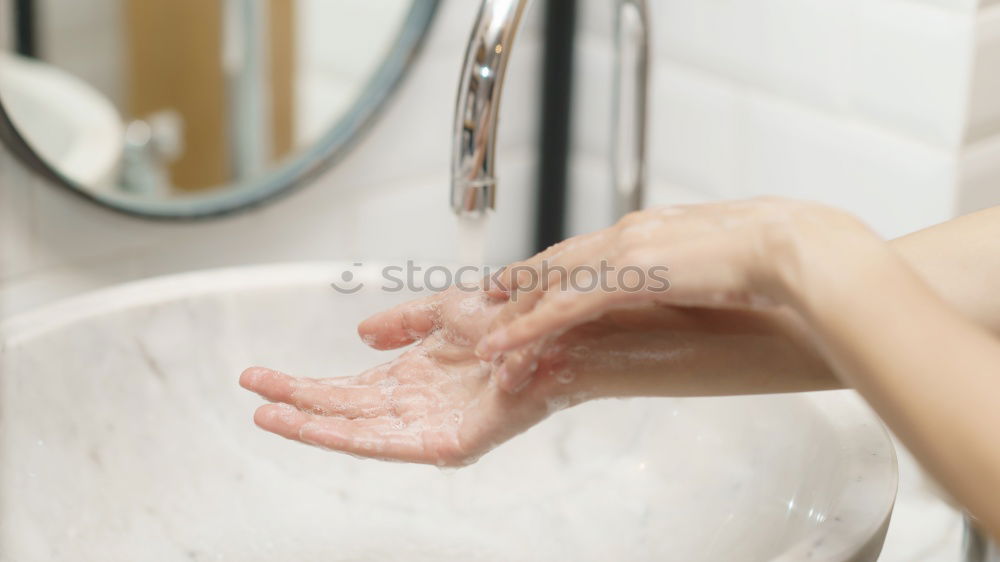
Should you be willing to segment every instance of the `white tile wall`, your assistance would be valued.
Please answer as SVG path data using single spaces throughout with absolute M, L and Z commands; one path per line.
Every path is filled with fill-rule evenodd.
M 973 146 L 1000 133 L 1000 3 L 985 7 L 968 0 L 663 0 L 650 3 L 653 44 L 650 144 L 650 200 L 671 201 L 695 192 L 705 197 L 740 197 L 773 194 L 816 199 L 853 210 L 887 236 L 896 236 L 932 224 L 974 207 L 1000 203 L 1000 176 L 983 178 L 983 156 L 965 155 Z M 574 162 L 594 158 L 591 168 L 607 166 L 614 2 L 584 0 L 582 33 L 577 55 Z M 571 219 L 572 224 L 607 225 L 602 206 L 589 204 L 605 192 L 577 185 L 573 194 L 577 211 L 596 216 Z M 667 184 L 675 193 L 658 193 Z M 964 168 L 978 162 L 976 173 Z
M 962 188 L 958 194 L 957 207 L 963 211 L 972 211 L 987 208 L 1000 204 L 1000 158 L 1000 136 L 995 136 L 976 143 L 963 150 L 960 168 Z
M 973 40 L 974 13 L 967 10 L 943 10 L 934 5 L 954 2 L 926 3 L 909 0 L 759 0 L 750 3 L 734 0 L 672 0 L 650 3 L 656 53 L 658 58 L 702 69 L 786 98 L 801 101 L 821 110 L 864 119 L 935 144 L 953 146 L 962 139 L 961 116 L 965 108 Z M 588 30 L 600 36 L 609 35 L 613 3 L 588 1 L 584 20 Z
M 88 0 L 84 2 L 57 0 L 39 0 L 38 5 L 38 38 L 43 58 L 64 70 L 81 77 L 112 101 L 116 107 L 125 107 L 123 86 L 126 62 L 124 57 L 123 4 L 121 0 Z
M 412 71 L 374 127 L 348 157 L 317 182 L 265 207 L 231 217 L 195 223 L 152 222 L 127 217 L 95 206 L 33 177 L 7 151 L 0 151 L 0 315 L 15 313 L 76 293 L 137 278 L 194 269 L 253 263 L 315 259 L 371 260 L 398 257 L 432 260 L 457 259 L 451 213 L 447 203 L 451 128 L 459 69 L 477 6 L 473 2 L 445 1 L 427 44 Z M 530 251 L 535 167 L 534 156 L 539 42 L 537 12 L 530 15 L 510 67 L 501 118 L 498 161 L 500 178 L 499 209 L 492 222 L 489 259 L 499 262 L 522 258 Z

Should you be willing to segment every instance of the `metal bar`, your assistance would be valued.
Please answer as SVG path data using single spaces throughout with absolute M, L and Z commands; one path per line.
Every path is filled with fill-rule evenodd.
M 229 148 L 232 182 L 246 181 L 265 172 L 270 161 L 271 145 L 271 118 L 269 94 L 268 38 L 268 3 L 257 0 L 226 0 L 224 16 L 224 28 L 223 65 L 227 78 L 228 112 L 227 139 Z
M 615 211 L 617 217 L 642 208 L 646 179 L 646 138 L 649 72 L 649 43 L 648 12 L 646 0 L 618 0 L 616 31 L 616 60 L 615 65 L 613 138 L 611 159 L 615 198 Z
M 35 0 L 15 0 L 13 7 L 14 11 L 15 51 L 22 56 L 33 57 L 37 58 L 39 54 L 37 40 L 37 17 Z
M 537 201 L 535 243 L 539 251 L 560 241 L 565 237 L 569 166 L 575 34 L 577 11 L 577 0 L 549 0 L 546 7 L 542 102 L 540 133 L 540 144 L 539 185 L 537 190 Z

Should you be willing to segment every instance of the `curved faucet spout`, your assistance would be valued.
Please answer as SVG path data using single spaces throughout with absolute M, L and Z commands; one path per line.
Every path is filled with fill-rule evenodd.
M 465 57 L 458 96 L 453 143 L 451 205 L 457 214 L 478 214 L 494 208 L 496 193 L 495 158 L 497 120 L 504 78 L 514 39 L 524 12 L 532 0 L 483 0 Z
M 495 156 L 498 114 L 504 78 L 515 37 L 523 15 L 533 0 L 483 0 L 465 57 L 458 95 L 453 142 L 451 200 L 452 209 L 459 215 L 476 215 L 495 208 L 497 184 Z M 615 180 L 616 206 L 619 214 L 641 207 L 645 176 L 645 134 L 649 61 L 649 38 L 647 0 L 618 0 L 614 129 L 615 133 L 612 158 Z

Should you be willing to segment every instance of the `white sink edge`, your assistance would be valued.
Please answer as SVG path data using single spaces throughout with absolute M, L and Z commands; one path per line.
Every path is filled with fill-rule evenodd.
M 0 342 L 12 343 L 38 333 L 106 312 L 126 309 L 134 306 L 162 303 L 187 295 L 204 295 L 238 289 L 271 287 L 285 284 L 320 283 L 326 285 L 336 280 L 338 273 L 349 270 L 358 275 L 361 281 L 372 282 L 377 278 L 369 273 L 383 264 L 373 262 L 369 268 L 360 269 L 352 267 L 353 262 L 321 261 L 242 266 L 200 270 L 136 280 L 65 298 L 0 320 Z

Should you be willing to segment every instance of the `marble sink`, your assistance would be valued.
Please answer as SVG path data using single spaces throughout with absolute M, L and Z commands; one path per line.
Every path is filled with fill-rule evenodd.
M 266 365 L 299 375 L 321 377 L 350 374 L 393 355 L 369 350 L 357 340 L 354 325 L 370 313 L 413 296 L 378 291 L 376 268 L 353 272 L 354 280 L 367 285 L 351 296 L 329 288 L 345 272 L 338 264 L 304 264 L 224 270 L 162 278 L 112 288 L 9 319 L 0 327 L 0 562 L 103 561 L 517 561 L 540 560 L 721 561 L 876 560 L 895 499 L 897 472 L 892 444 L 877 417 L 851 392 L 711 399 L 660 399 L 598 402 L 562 412 L 464 469 L 450 473 L 431 467 L 364 461 L 291 443 L 255 428 L 250 417 L 259 400 L 236 385 L 245 366 Z

